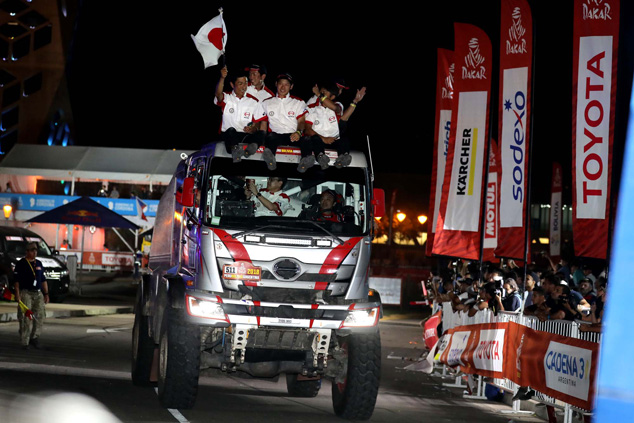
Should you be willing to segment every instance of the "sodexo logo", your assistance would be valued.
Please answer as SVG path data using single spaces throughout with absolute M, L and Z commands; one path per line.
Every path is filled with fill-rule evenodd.
M 546 386 L 557 391 L 570 395 L 583 400 L 588 400 L 589 389 L 590 385 L 590 375 L 592 360 L 592 351 L 587 349 L 577 347 L 553 341 L 551 341 L 544 359 L 544 368 L 545 372 Z
M 511 112 L 514 117 L 513 132 L 512 142 L 509 146 L 514 164 L 512 172 L 512 178 L 513 182 L 512 189 L 512 195 L 515 201 L 523 202 L 523 178 L 525 154 L 524 155 L 525 128 L 524 124 L 526 111 L 526 97 L 525 93 L 521 91 L 517 91 L 514 96 L 513 100 L 507 98 L 504 103 L 504 108 L 506 112 Z

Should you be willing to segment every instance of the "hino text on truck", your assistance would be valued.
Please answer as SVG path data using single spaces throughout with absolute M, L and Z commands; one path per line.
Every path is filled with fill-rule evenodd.
M 132 378 L 135 385 L 146 385 L 157 381 L 160 404 L 168 408 L 192 408 L 196 399 L 199 374 L 212 375 L 224 372 L 241 376 L 274 379 L 284 374 L 290 396 L 316 397 L 323 379 L 331 379 L 334 411 L 339 416 L 350 419 L 368 419 L 373 413 L 380 380 L 380 339 L 378 325 L 381 312 L 380 297 L 367 286 L 374 217 L 384 213 L 384 191 L 372 188 L 372 177 L 364 153 L 353 152 L 350 166 L 342 168 L 313 166 L 304 173 L 298 173 L 299 149 L 284 147 L 277 150 L 277 170 L 269 171 L 259 152 L 234 164 L 223 143 L 209 145 L 181 161 L 158 206 L 148 271 L 138 289 L 133 333 Z M 290 200 L 290 208 L 283 213 L 260 213 L 256 200 L 245 195 L 245 184 L 252 179 L 258 188 L 265 188 L 269 178 L 287 178 L 282 191 Z M 335 222 L 319 219 L 319 197 L 326 189 L 337 194 L 333 210 L 341 217 Z M 334 159 L 337 152 L 326 151 Z

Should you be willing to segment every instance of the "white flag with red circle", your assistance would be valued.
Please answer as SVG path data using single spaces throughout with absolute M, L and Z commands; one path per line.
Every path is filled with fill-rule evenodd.
M 190 35 L 197 49 L 203 58 L 205 68 L 212 66 L 217 65 L 220 56 L 224 54 L 227 37 L 227 33 L 221 10 L 220 14 L 202 26 L 196 35 Z

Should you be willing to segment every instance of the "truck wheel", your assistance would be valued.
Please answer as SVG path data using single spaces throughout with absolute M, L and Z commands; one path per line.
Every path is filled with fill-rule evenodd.
M 352 420 L 366 420 L 370 418 L 374 410 L 379 387 L 380 375 L 381 351 L 380 335 L 378 329 L 371 333 L 352 334 L 345 337 L 338 337 L 339 346 L 347 353 L 347 371 L 341 384 L 333 380 L 332 391 L 333 407 L 337 416 Z
M 139 386 L 146 386 L 151 385 L 150 377 L 155 345 L 149 335 L 148 326 L 148 317 L 142 315 L 142 305 L 138 294 L 135 309 L 135 317 L 132 335 L 132 364 L 131 373 L 133 384 Z
M 197 395 L 200 364 L 200 329 L 196 326 L 187 323 L 184 318 L 183 310 L 169 307 L 165 312 L 165 320 L 162 326 L 159 344 L 159 361 L 158 394 L 161 405 L 166 408 L 181 409 L 188 409 L 193 407 Z
M 317 396 L 318 393 L 321 387 L 321 379 L 317 380 L 298 380 L 298 374 L 286 374 L 286 381 L 288 394 L 294 397 L 300 397 L 309 398 Z

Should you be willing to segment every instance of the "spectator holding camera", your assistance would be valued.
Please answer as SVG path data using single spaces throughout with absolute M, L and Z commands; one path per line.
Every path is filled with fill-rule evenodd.
M 520 310 L 522 302 L 521 297 L 518 291 L 518 286 L 516 280 L 512 278 L 508 278 L 504 281 L 503 288 L 506 293 L 505 297 L 502 301 L 502 310 L 505 311 L 516 312 Z

